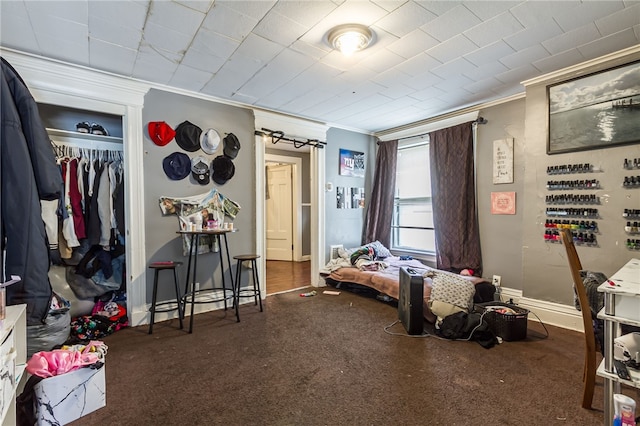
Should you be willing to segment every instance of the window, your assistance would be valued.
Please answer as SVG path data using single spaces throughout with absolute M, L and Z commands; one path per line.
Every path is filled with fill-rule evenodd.
M 396 182 L 392 228 L 391 246 L 394 250 L 418 253 L 435 253 L 435 238 L 432 205 L 430 170 L 429 147 L 428 140 L 414 138 L 401 142 L 398 151 L 396 174 Z

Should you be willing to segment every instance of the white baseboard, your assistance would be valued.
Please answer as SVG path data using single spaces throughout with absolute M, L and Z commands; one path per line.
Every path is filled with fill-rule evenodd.
M 509 288 L 501 287 L 501 300 L 506 303 L 511 299 L 519 306 L 530 311 L 528 320 L 538 322 L 538 318 L 545 324 L 581 332 L 584 330 L 583 326 L 581 313 L 573 306 L 522 297 L 522 291 Z M 149 323 L 150 315 L 148 311 L 136 311 L 130 320 L 132 326 L 147 324 Z M 221 309 L 223 308 L 222 302 L 203 305 L 195 305 L 195 314 Z M 177 311 L 163 313 L 156 313 L 156 322 L 172 319 L 177 319 Z M 318 283 L 311 283 L 315 287 L 323 287 L 327 285 L 321 278 Z M 186 314 L 190 314 L 190 308 Z
M 528 320 L 538 322 L 538 318 L 545 324 L 551 325 L 567 329 L 583 332 L 584 330 L 581 313 L 573 306 L 523 297 L 521 290 L 507 288 L 501 287 L 501 300 L 506 303 L 511 299 L 519 306 L 530 311 Z

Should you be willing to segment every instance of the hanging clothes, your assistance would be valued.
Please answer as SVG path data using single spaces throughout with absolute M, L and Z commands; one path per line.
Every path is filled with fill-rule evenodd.
M 69 162 L 69 197 L 71 205 L 71 209 L 74 219 L 74 228 L 75 234 L 78 239 L 82 239 L 86 238 L 85 224 L 84 221 L 82 205 L 82 194 L 80 191 L 78 179 L 78 164 L 79 162 L 77 158 L 72 158 Z
M 52 142 L 60 165 L 61 173 L 65 183 L 63 209 L 64 217 L 60 217 L 62 226 L 63 241 L 58 241 L 61 257 L 68 260 L 71 256 L 68 249 L 78 248 L 74 264 L 94 245 L 100 245 L 107 251 L 119 236 L 124 235 L 124 196 L 122 159 L 121 152 L 116 150 L 101 150 L 81 148 L 76 146 L 59 146 Z M 43 219 L 47 225 L 47 231 L 55 229 L 50 224 L 52 206 L 46 206 L 46 210 L 43 214 Z
M 37 105 L 21 77 L 5 59 L 1 57 L 0 96 L 1 130 L 0 143 L 0 197 L 1 213 L 0 240 L 4 254 L 4 262 L 0 270 L 0 281 L 5 282 L 7 276 L 16 275 L 21 276 L 21 281 L 7 288 L 7 305 L 26 303 L 26 325 L 41 325 L 48 313 L 52 292 L 48 276 L 49 264 L 49 249 L 39 200 L 55 200 L 61 197 L 62 180 L 48 136 L 39 115 Z
M 62 231 L 68 247 L 72 248 L 80 246 L 80 243 L 76 234 L 74 225 L 75 219 L 72 209 L 70 191 L 70 175 L 72 174 L 68 159 L 66 159 L 61 163 L 62 167 L 62 174 L 65 182 L 64 205 L 68 216 L 63 220 L 62 227 Z
M 89 213 L 87 229 L 87 237 L 90 245 L 96 245 L 100 243 L 101 230 L 100 225 L 100 220 L 98 204 L 98 195 L 100 183 L 100 177 L 104 169 L 98 161 L 92 161 L 89 173 L 89 179 L 91 191 L 89 191 L 90 200 L 89 201 Z
M 109 246 L 111 235 L 110 228 L 111 230 L 111 209 L 109 173 L 109 163 L 103 163 L 103 170 L 100 179 L 99 188 L 97 196 L 98 208 L 98 214 L 100 221 L 100 232 L 99 245 L 103 246 Z

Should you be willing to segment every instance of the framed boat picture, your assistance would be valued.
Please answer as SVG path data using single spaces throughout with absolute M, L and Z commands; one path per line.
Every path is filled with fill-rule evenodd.
M 556 84 L 547 87 L 549 104 L 549 132 L 547 154 L 553 154 L 598 149 L 628 144 L 640 143 L 640 61 L 629 64 L 591 74 Z

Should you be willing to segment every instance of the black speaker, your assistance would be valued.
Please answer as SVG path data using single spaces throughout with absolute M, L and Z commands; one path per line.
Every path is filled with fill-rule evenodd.
M 398 317 L 409 335 L 418 335 L 423 333 L 424 324 L 423 311 L 423 290 L 424 280 L 422 274 L 410 268 L 405 267 L 401 267 L 399 274 L 399 288 L 398 311 Z

